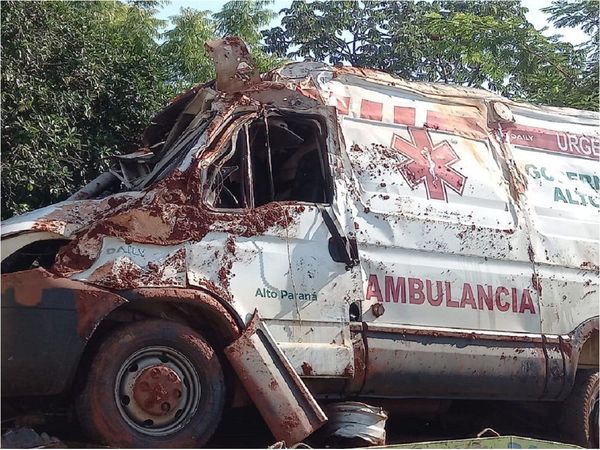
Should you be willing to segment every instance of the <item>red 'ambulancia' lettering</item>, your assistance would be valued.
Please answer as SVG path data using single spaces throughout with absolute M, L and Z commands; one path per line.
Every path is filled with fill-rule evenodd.
M 382 297 L 379 282 L 377 276 L 372 274 L 370 275 L 367 287 L 366 298 L 367 300 L 375 296 L 378 302 L 382 302 Z
M 431 280 L 426 280 L 426 289 L 428 302 L 433 306 L 438 306 L 442 303 L 443 299 L 443 283 L 440 281 L 436 281 L 437 297 L 433 298 L 432 291 L 432 284 Z
M 394 278 L 390 276 L 385 276 L 385 301 L 388 302 L 392 301 L 397 304 L 399 297 L 402 303 L 406 303 L 405 286 L 405 281 L 404 277 L 398 277 L 396 283 L 394 283 Z
M 482 311 L 484 302 L 488 310 L 493 310 L 493 304 L 494 300 L 493 296 L 492 287 L 488 285 L 485 290 L 484 287 L 480 285 L 477 286 L 478 300 L 478 308 Z
M 456 308 L 460 307 L 460 305 L 458 301 L 452 299 L 451 285 L 449 282 L 445 282 L 446 300 L 446 306 Z
M 472 309 L 477 309 L 477 308 L 471 287 L 469 284 L 465 283 L 463 286 L 463 292 L 460 305 L 461 308 L 464 308 L 467 304 L 471 306 Z
M 408 278 L 409 289 L 409 300 L 411 304 L 420 304 L 424 303 L 425 297 L 423 291 L 423 283 L 420 279 L 412 278 Z
M 509 310 L 510 306 L 509 302 L 502 302 L 500 296 L 501 292 L 505 295 L 509 294 L 509 290 L 504 287 L 498 287 L 496 290 L 495 300 L 497 309 L 504 312 Z
M 460 295 L 452 299 L 452 284 L 447 281 L 438 281 L 426 279 L 384 276 L 384 295 L 377 275 L 371 274 L 368 279 L 365 296 L 367 300 L 374 298 L 379 302 L 388 302 L 418 305 L 424 304 L 426 299 L 428 304 L 434 307 L 444 306 L 451 308 L 456 308 L 493 311 L 508 312 L 523 314 L 527 311 L 531 314 L 536 314 L 535 306 L 529 290 L 514 287 L 508 288 L 501 286 L 495 288 L 490 285 L 472 285 L 468 283 L 463 283 Z
M 521 305 L 519 309 L 519 313 L 524 313 L 527 309 L 531 314 L 535 314 L 535 310 L 534 306 L 533 301 L 530 294 L 528 289 L 525 289 L 522 294 L 521 303 Z

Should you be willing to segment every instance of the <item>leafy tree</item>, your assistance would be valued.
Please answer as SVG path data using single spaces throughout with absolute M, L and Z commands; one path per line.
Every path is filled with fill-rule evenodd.
M 154 16 L 154 3 L 86 2 L 8 2 L 3 2 L 1 10 L 2 152 L 2 216 L 5 217 L 63 199 L 77 187 L 93 179 L 106 164 L 108 155 L 135 148 L 140 134 L 151 115 L 164 103 L 166 96 L 164 61 L 158 50 L 157 31 L 161 24 Z
M 491 89 L 513 98 L 520 98 L 557 105 L 572 105 L 578 79 L 584 64 L 583 55 L 569 44 L 545 36 L 528 22 L 525 16 L 527 10 L 517 1 L 489 2 L 455 1 L 412 2 L 356 1 L 331 2 L 323 1 L 293 1 L 290 7 L 282 10 L 281 26 L 264 32 L 268 50 L 280 56 L 312 58 L 338 64 L 372 67 L 393 73 L 411 80 L 446 82 Z
M 175 27 L 162 34 L 163 22 L 154 18 L 160 2 L 151 0 L 125 3 L 120 1 L 53 2 L 3 2 L 1 10 L 2 91 L 1 95 L 2 131 L 2 218 L 64 199 L 78 187 L 88 182 L 107 166 L 109 155 L 135 149 L 142 131 L 149 120 L 172 95 L 197 83 L 208 81 L 214 77 L 213 64 L 205 50 L 204 42 L 217 38 L 217 32 L 240 34 L 258 55 L 259 67 L 264 70 L 271 68 L 277 59 L 261 52 L 259 28 L 267 25 L 274 14 L 266 8 L 268 1 L 253 3 L 228 3 L 214 21 L 208 11 L 182 9 L 172 20 Z
M 600 3 L 596 0 L 586 0 L 575 2 L 568 2 L 564 0 L 556 0 L 548 7 L 541 10 L 551 15 L 550 19 L 557 28 L 572 27 L 580 27 L 591 38 L 581 45 L 580 49 L 585 55 L 587 60 L 585 69 L 582 73 L 570 104 L 576 107 L 597 110 L 599 101 L 600 69 L 599 65 L 600 43 L 599 23 L 600 19 Z
M 270 0 L 226 2 L 221 11 L 211 16 L 209 12 L 183 8 L 172 20 L 175 27 L 160 35 L 164 24 L 155 18 L 157 0 L 130 2 L 4 1 L 0 10 L 1 18 L 2 218 L 60 200 L 97 175 L 107 164 L 109 155 L 137 148 L 139 135 L 149 120 L 175 92 L 214 78 L 213 65 L 205 50 L 204 43 L 222 35 L 239 35 L 246 41 L 263 72 L 279 64 L 284 57 L 312 58 L 333 63 L 377 68 L 414 80 L 441 81 L 488 88 L 516 98 L 523 98 L 544 103 L 598 109 L 598 1 L 586 0 L 577 3 L 555 0 L 546 10 L 557 27 L 581 26 L 591 40 L 578 48 L 543 35 L 528 22 L 520 2 L 418 1 L 389 2 L 381 1 L 295 1 L 282 12 L 281 26 L 264 31 L 273 17 Z
M 250 47 L 259 47 L 262 39 L 262 35 L 260 29 L 269 25 L 271 21 L 277 15 L 272 10 L 265 8 L 274 1 L 270 0 L 261 0 L 251 1 L 233 0 L 224 4 L 220 12 L 213 14 L 217 24 L 217 30 L 222 35 L 235 35 L 241 37 Z
M 290 8 L 282 9 L 281 26 L 272 28 L 264 33 L 268 51 L 282 57 L 286 55 L 293 58 L 307 58 L 329 62 L 333 64 L 349 63 L 355 66 L 368 66 L 370 61 L 377 62 L 373 50 L 378 50 L 385 34 L 378 29 L 386 20 L 381 2 L 335 1 L 316 1 L 308 3 L 303 1 L 292 1 Z M 374 67 L 382 67 L 377 64 L 370 64 Z
M 435 80 L 491 89 L 511 98 L 521 98 L 548 104 L 563 105 L 568 104 L 566 93 L 581 71 L 583 60 L 570 44 L 562 43 L 556 38 L 547 38 L 526 20 L 524 10 L 516 3 L 503 3 L 494 5 L 456 2 L 451 4 L 442 4 L 442 11 L 426 14 L 424 26 L 429 32 L 441 38 L 430 41 L 428 47 L 430 58 L 424 65 L 429 68 L 429 72 L 437 71 L 439 76 Z
M 245 41 L 254 57 L 261 72 L 268 71 L 279 64 L 279 59 L 264 52 L 262 48 L 262 37 L 260 29 L 267 26 L 276 14 L 267 7 L 273 0 L 242 1 L 234 0 L 224 4 L 220 12 L 216 13 L 211 16 L 210 11 L 201 11 L 190 8 L 182 8 L 179 14 L 170 18 L 174 27 L 163 34 L 165 41 L 162 47 L 163 54 L 168 59 L 172 76 L 170 80 L 175 89 L 182 90 L 194 84 L 211 80 L 215 76 L 212 60 L 206 51 L 204 43 L 222 36 L 239 36 Z
M 280 59 L 263 51 L 262 36 L 261 30 L 269 25 L 271 21 L 277 14 L 266 7 L 274 2 L 271 0 L 257 0 L 253 1 L 233 0 L 224 4 L 220 12 L 213 15 L 217 25 L 217 31 L 222 36 L 236 36 L 241 37 L 248 46 L 250 51 L 254 58 L 260 72 L 264 73 L 276 67 L 282 63 Z
M 210 11 L 201 11 L 190 8 L 182 8 L 179 14 L 170 18 L 174 25 L 172 29 L 164 33 L 165 41 L 161 49 L 164 56 L 168 59 L 171 73 L 170 80 L 175 90 L 180 91 L 195 84 L 211 80 L 215 75 L 212 61 L 203 44 L 216 38 L 216 31 L 214 22 L 210 17 Z

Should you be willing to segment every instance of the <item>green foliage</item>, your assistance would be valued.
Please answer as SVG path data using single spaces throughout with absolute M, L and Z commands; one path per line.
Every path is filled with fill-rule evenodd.
M 587 0 L 573 1 L 569 2 L 565 0 L 554 0 L 550 6 L 542 9 L 543 12 L 550 14 L 550 19 L 557 28 L 570 27 L 577 27 L 581 26 L 582 30 L 592 38 L 590 42 L 598 46 L 598 40 L 594 38 L 598 34 L 599 20 L 599 13 L 600 3 L 595 0 Z
M 430 42 L 428 48 L 429 53 L 432 57 L 426 65 L 431 75 L 435 69 L 440 80 L 471 86 L 488 88 L 508 97 L 526 99 L 531 101 L 564 106 L 567 102 L 556 93 L 566 93 L 577 77 L 583 62 L 572 46 L 544 36 L 531 25 L 519 10 L 510 15 L 481 10 L 476 3 L 462 11 L 455 11 L 444 16 L 438 13 L 427 14 L 425 27 L 429 33 L 441 37 Z
M 575 2 L 568 2 L 564 0 L 554 0 L 550 6 L 541 10 L 551 15 L 550 19 L 557 28 L 570 27 L 579 27 L 591 38 L 579 47 L 586 58 L 586 65 L 573 89 L 569 101 L 569 105 L 578 108 L 598 110 L 600 78 L 599 80 L 600 69 L 599 65 L 600 43 L 599 23 L 600 19 L 600 2 L 596 0 L 586 0 Z
M 273 0 L 244 1 L 234 0 L 224 4 L 221 11 L 211 16 L 210 11 L 200 11 L 189 8 L 182 8 L 179 14 L 170 18 L 174 27 L 163 34 L 165 41 L 162 46 L 162 52 L 169 61 L 172 77 L 170 81 L 176 90 L 182 90 L 194 84 L 211 80 L 215 75 L 212 61 L 205 48 L 205 43 L 223 36 L 239 36 L 245 41 L 256 61 L 261 74 L 279 65 L 280 59 L 264 52 L 262 48 L 262 36 L 259 29 L 266 27 L 274 17 L 275 13 L 266 8 Z
M 179 15 L 170 18 L 174 25 L 172 29 L 164 33 L 165 42 L 162 46 L 161 51 L 169 61 L 171 72 L 170 81 L 176 90 L 180 91 L 198 83 L 207 82 L 215 77 L 212 61 L 205 48 L 205 43 L 216 38 L 215 25 L 210 17 L 210 11 L 200 11 L 189 8 L 182 8 Z
M 174 27 L 160 34 L 166 24 L 154 17 L 161 1 L 40 1 L 36 2 L 6 1 L 1 6 L 2 156 L 2 218 L 62 200 L 107 167 L 109 155 L 136 149 L 142 132 L 149 120 L 174 94 L 195 84 L 211 80 L 214 76 L 213 64 L 204 47 L 205 42 L 216 38 L 218 33 L 240 35 L 254 51 L 260 68 L 265 71 L 279 64 L 279 59 L 262 52 L 259 28 L 267 26 L 274 14 L 267 8 L 268 1 L 229 3 L 213 19 L 208 11 L 184 9 L 171 19 Z
M 486 88 L 510 97 L 560 106 L 592 107 L 593 105 L 575 101 L 580 92 L 580 76 L 585 63 L 583 54 L 571 45 L 545 36 L 528 22 L 525 16 L 527 10 L 517 1 L 489 2 L 461 1 L 412 1 L 396 2 L 374 1 L 316 1 L 310 2 L 294 1 L 289 8 L 283 10 L 281 25 L 265 32 L 265 40 L 269 51 L 281 56 L 312 58 L 333 63 L 377 68 L 413 80 L 454 83 L 469 86 Z
M 262 38 L 262 34 L 260 30 L 268 26 L 272 19 L 276 18 L 276 13 L 266 7 L 274 2 L 271 0 L 258 0 L 254 1 L 240 0 L 233 0 L 224 4 L 220 12 L 214 14 L 213 16 L 216 22 L 217 30 L 220 36 L 238 36 L 244 40 L 255 60 L 260 73 L 264 73 L 282 64 L 282 60 L 274 55 L 270 55 L 263 51 Z
M 142 130 L 150 117 L 165 100 L 165 65 L 156 43 L 156 31 L 161 24 L 154 16 L 152 5 L 125 4 L 118 2 L 3 2 L 1 10 L 2 92 L 2 217 L 48 204 L 65 197 L 77 187 L 91 180 L 106 163 L 107 155 L 134 148 Z
M 268 51 L 281 56 L 308 58 L 338 64 L 346 62 L 356 66 L 368 66 L 381 68 L 380 64 L 370 64 L 370 62 L 381 62 L 375 53 L 380 49 L 384 33 L 380 32 L 377 27 L 386 21 L 380 2 L 334 1 L 316 1 L 308 3 L 301 1 L 293 1 L 290 7 L 282 10 L 281 27 L 276 27 L 264 33 Z
M 274 2 L 271 0 L 261 0 L 253 1 L 233 0 L 224 4 L 221 11 L 213 15 L 217 23 L 217 30 L 222 36 L 233 35 L 241 37 L 250 48 L 259 47 L 262 39 L 261 31 L 259 30 L 269 25 L 271 21 L 277 14 L 265 7 Z
M 556 0 L 545 10 L 557 27 L 578 26 L 588 33 L 590 40 L 577 48 L 554 37 L 545 37 L 527 21 L 520 1 L 485 2 L 465 1 L 294 1 L 282 13 L 281 26 L 266 29 L 275 15 L 269 8 L 273 0 L 229 1 L 217 14 L 186 8 L 171 18 L 173 27 L 161 34 L 165 24 L 155 17 L 160 1 L 3 1 L 1 10 L 2 218 L 64 199 L 78 187 L 92 180 L 107 164 L 109 155 L 135 149 L 146 122 L 177 92 L 214 77 L 213 65 L 204 47 L 205 42 L 226 35 L 238 35 L 248 44 L 262 73 L 282 64 L 284 58 L 310 58 L 334 63 L 377 68 L 412 80 L 441 81 L 491 89 L 510 97 L 562 106 L 598 109 L 598 2 L 594 0 L 575 2 Z

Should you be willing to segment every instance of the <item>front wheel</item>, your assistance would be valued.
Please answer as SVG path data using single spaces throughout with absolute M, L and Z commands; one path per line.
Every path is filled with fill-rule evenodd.
M 564 436 L 571 442 L 577 445 L 588 448 L 599 448 L 599 382 L 600 376 L 598 371 L 592 370 L 579 370 L 576 374 L 574 387 L 568 398 L 564 401 L 562 409 L 562 427 Z
M 125 325 L 113 332 L 101 345 L 92 361 L 85 385 L 77 406 L 80 422 L 85 432 L 98 442 L 117 447 L 195 447 L 204 445 L 213 434 L 220 420 L 225 402 L 225 386 L 221 366 L 213 349 L 202 337 L 189 327 L 178 323 L 159 320 L 148 320 Z

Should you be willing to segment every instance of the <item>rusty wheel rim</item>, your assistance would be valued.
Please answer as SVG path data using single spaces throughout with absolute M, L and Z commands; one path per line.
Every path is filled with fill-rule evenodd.
M 144 347 L 130 355 L 118 371 L 114 388 L 115 400 L 122 417 L 130 427 L 143 434 L 153 436 L 164 436 L 172 434 L 186 425 L 196 412 L 201 392 L 201 387 L 198 375 L 189 359 L 173 348 L 161 346 Z

